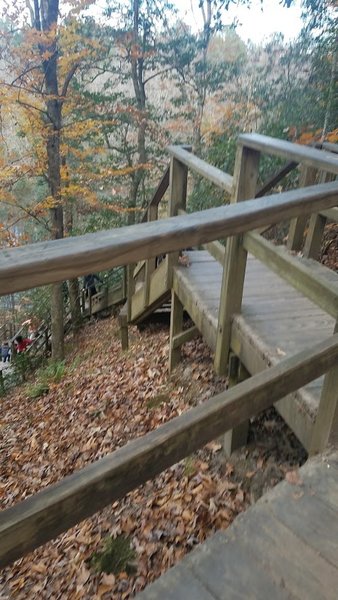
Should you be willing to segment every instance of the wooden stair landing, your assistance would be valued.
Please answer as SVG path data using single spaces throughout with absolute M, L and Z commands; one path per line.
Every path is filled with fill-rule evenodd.
M 246 272 L 241 315 L 234 315 L 231 345 L 251 375 L 273 364 L 306 348 L 332 335 L 335 320 L 253 257 L 249 255 Z M 205 251 L 189 251 L 190 267 L 174 266 L 173 288 L 210 347 L 214 350 L 216 345 L 217 325 L 222 276 L 222 266 Z M 318 407 L 323 378 L 320 378 L 293 394 L 277 403 L 277 408 L 307 449 Z
M 241 600 L 245 599 L 266 600 L 336 600 L 338 587 L 338 452 L 329 455 L 316 457 L 301 468 L 295 485 L 283 482 L 261 498 L 257 504 L 238 517 L 228 530 L 216 533 L 138 596 L 136 600 Z

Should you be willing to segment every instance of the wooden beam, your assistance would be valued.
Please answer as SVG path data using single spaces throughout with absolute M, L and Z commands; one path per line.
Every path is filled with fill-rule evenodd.
M 228 238 L 225 254 L 220 299 L 216 345 L 214 364 L 215 369 L 218 374 L 226 374 L 227 365 L 230 348 L 231 330 L 231 320 L 234 313 L 240 312 L 241 308 L 247 256 L 246 251 L 243 246 L 240 236 Z M 256 151 L 239 146 L 237 150 L 234 175 L 235 187 L 234 195 L 231 201 L 234 205 L 236 203 L 247 204 L 243 201 L 255 196 L 257 182 L 260 153 Z
M 226 191 L 230 194 L 232 192 L 233 182 L 233 177 L 221 170 L 211 165 L 205 161 L 188 152 L 179 146 L 169 146 L 167 150 L 172 156 L 191 170 L 196 173 L 215 184 L 218 187 Z
M 311 215 L 303 252 L 304 256 L 317 260 L 319 260 L 320 253 L 321 249 L 321 243 L 327 219 L 323 214 L 317 214 L 319 213 Z M 319 183 L 325 183 L 331 181 L 336 177 L 330 173 L 322 172 L 319 175 Z
M 14 292 L 69 279 L 81 275 L 131 263 L 165 253 L 235 235 L 299 215 L 318 212 L 336 205 L 338 201 L 338 181 L 299 190 L 295 190 L 251 200 L 241 203 L 206 210 L 184 216 L 179 216 L 168 219 L 58 240 L 41 242 L 20 247 L 0 250 L 0 296 Z
M 171 306 L 170 329 L 170 336 L 169 359 L 169 370 L 170 374 L 172 371 L 179 363 L 181 359 L 181 353 L 179 344 L 174 345 L 174 338 L 182 333 L 183 325 L 183 315 L 184 307 L 175 293 L 172 289 L 171 298 Z
M 338 208 L 332 208 L 330 209 L 329 209 L 321 211 L 321 214 L 331 221 L 338 222 Z
M 259 189 L 254 196 L 257 198 L 261 197 L 268 193 L 275 185 L 281 181 L 284 177 L 298 166 L 298 162 L 290 161 L 287 163 L 266 181 Z
M 223 265 L 224 264 L 225 256 L 225 250 L 226 252 L 225 246 L 218 241 L 214 241 L 206 244 L 203 244 L 203 248 L 210 253 L 211 256 L 221 264 Z
M 247 250 L 281 277 L 287 281 L 330 315 L 336 317 L 338 313 L 338 278 L 337 274 L 315 261 L 291 255 L 284 246 L 276 246 L 255 233 L 249 233 L 244 236 L 244 245 Z
M 149 218 L 151 211 L 150 209 L 157 207 L 159 203 L 162 199 L 169 186 L 169 179 L 170 167 L 168 166 L 155 192 L 144 213 L 142 217 L 141 222 L 146 222 Z
M 185 343 L 190 341 L 196 337 L 198 337 L 200 333 L 197 327 L 198 326 L 193 326 L 188 329 L 172 337 L 172 348 L 175 349 L 180 347 Z
M 63 532 L 124 495 L 227 431 L 272 405 L 275 401 L 320 376 L 335 365 L 338 359 L 338 333 L 328 339 L 258 374 L 228 391 L 222 393 L 177 417 L 141 438 L 132 441 L 123 447 L 20 503 L 0 513 L 0 567 L 3 567 Z
M 302 249 L 303 245 L 305 229 L 308 220 L 308 216 L 303 216 L 291 220 L 288 235 L 287 244 L 287 248 L 291 251 L 299 252 Z M 301 188 L 313 185 L 316 183 L 316 178 L 318 173 L 317 169 L 310 167 L 306 167 L 302 166 L 299 181 L 299 187 Z
M 336 364 L 330 371 L 325 374 L 316 421 L 315 422 L 309 453 L 314 454 L 323 451 L 329 443 L 338 448 L 338 368 Z M 337 334 L 338 330 L 338 321 L 336 321 L 334 333 Z
M 284 157 L 289 160 L 294 160 L 305 165 L 330 172 L 338 174 L 338 158 L 333 153 L 317 149 L 313 147 L 305 146 L 274 138 L 258 134 L 252 133 L 250 134 L 243 134 L 239 136 L 238 143 L 248 148 L 251 148 L 262 152 L 268 154 Z

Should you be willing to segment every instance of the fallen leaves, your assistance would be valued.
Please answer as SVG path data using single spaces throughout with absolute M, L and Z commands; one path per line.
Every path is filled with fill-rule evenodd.
M 141 335 L 136 329 L 131 331 L 131 349 L 123 354 L 116 334 L 117 324 L 113 319 L 88 326 L 79 336 L 69 361 L 77 363 L 78 367 L 69 367 L 63 380 L 41 398 L 29 399 L 22 388 L 3 400 L 2 443 L 4 457 L 1 474 L 2 509 L 10 506 L 57 480 L 153 429 L 225 387 L 225 380 L 214 375 L 209 351 L 199 339 L 185 346 L 188 359 L 172 376 L 168 376 L 168 330 L 145 331 Z M 242 505 L 236 499 L 239 483 L 226 489 L 221 473 L 213 465 L 222 446 L 217 442 L 212 442 L 203 450 L 174 466 L 117 502 L 24 558 L 2 572 L 1 582 L 17 600 L 38 596 L 42 599 L 53 597 L 98 600 L 130 598 L 218 528 L 227 526 L 235 514 L 245 506 L 244 494 Z M 100 547 L 105 536 L 117 537 L 127 535 L 137 556 L 137 572 L 133 575 L 96 573 L 90 568 L 90 558 Z M 182 374 L 188 364 L 187 375 Z
M 32 400 L 20 389 L 2 400 L 1 444 L 2 454 L 0 493 L 2 508 L 8 507 L 72 472 L 126 444 L 129 440 L 139 437 L 224 389 L 226 381 L 214 374 L 210 351 L 200 339 L 187 343 L 183 350 L 185 358 L 172 375 L 168 376 L 168 329 L 150 329 L 139 333 L 135 328 L 130 330 L 130 348 L 128 352 L 121 351 L 116 322 L 112 319 L 88 326 L 78 335 L 76 345 L 70 354 L 65 378 L 43 397 Z M 10 600 L 25 600 L 37 597 L 41 600 L 53 598 L 80 600 L 124 600 L 132 597 L 216 530 L 228 527 L 235 516 L 247 506 L 247 494 L 240 480 L 234 479 L 234 467 L 224 459 L 221 442 L 216 440 L 103 510 L 4 570 L 0 576 L 0 583 L 8 592 Z M 101 548 L 103 538 L 109 536 L 114 539 L 122 535 L 127 536 L 136 555 L 136 573 L 128 575 L 124 572 L 118 574 L 96 573 L 90 566 L 91 556 Z M 254 468 L 245 466 L 248 481 L 254 478 L 253 473 L 265 467 L 267 460 L 258 454 Z M 271 419 L 271 430 L 277 427 Z

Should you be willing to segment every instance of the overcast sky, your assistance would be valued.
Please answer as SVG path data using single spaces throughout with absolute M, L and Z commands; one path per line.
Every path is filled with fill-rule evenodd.
M 279 0 L 252 0 L 250 8 L 242 7 L 231 7 L 228 12 L 229 13 L 229 25 L 235 17 L 242 24 L 237 28 L 237 32 L 245 42 L 250 38 L 253 42 L 257 43 L 277 32 L 282 32 L 287 40 L 295 38 L 300 31 L 301 27 L 301 17 L 300 0 L 297 0 L 291 8 L 282 7 Z M 197 29 L 201 23 L 200 16 L 200 10 L 196 7 L 192 12 L 192 7 L 197 5 L 196 0 L 173 0 L 180 11 L 182 18 L 191 25 L 192 29 Z

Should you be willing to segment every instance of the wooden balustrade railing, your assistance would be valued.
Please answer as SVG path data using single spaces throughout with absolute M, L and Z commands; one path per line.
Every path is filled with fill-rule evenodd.
M 89 465 L 18 504 L 0 513 L 0 567 L 5 566 L 65 531 L 109 504 L 119 499 L 132 490 L 227 431 L 270 406 L 279 399 L 325 373 L 338 361 L 338 333 L 329 339 L 280 363 L 258 374 L 246 381 L 175 418 L 143 437 L 132 441 L 125 446 Z
M 265 151 L 314 167 L 338 174 L 338 161 L 329 154 L 313 148 L 306 148 L 256 135 L 241 136 L 233 178 L 198 159 L 184 150 L 171 147 L 170 188 L 170 215 L 176 215 L 185 208 L 188 169 L 192 169 L 228 192 L 232 189 L 232 201 L 230 205 L 105 232 L 35 244 L 0 251 L 0 294 L 6 294 L 121 265 L 133 265 L 136 261 L 153 259 L 160 254 L 169 254 L 168 265 L 172 264 L 172 254 L 188 246 L 196 246 L 228 238 L 224 264 L 215 364 L 219 371 L 223 370 L 230 344 L 231 318 L 234 312 L 240 312 L 247 250 L 264 246 L 255 234 L 242 235 L 282 220 L 330 210 L 337 205 L 338 185 L 336 181 L 254 199 L 255 195 L 260 152 Z M 21 503 L 0 513 L 0 565 L 5 565 L 56 536 L 147 480 L 221 434 L 232 429 L 286 395 L 329 371 L 325 378 L 321 417 L 326 427 L 318 428 L 312 447 L 313 452 L 329 439 L 330 425 L 336 417 L 337 401 L 332 402 L 332 391 L 336 391 L 338 348 L 338 333 L 331 338 L 274 366 L 178 417 L 142 438 L 134 441 Z M 324 308 L 337 317 L 338 290 L 322 278 L 315 290 L 312 282 L 318 279 L 318 272 L 304 269 L 304 287 L 318 299 L 323 293 Z M 134 283 L 134 266 L 129 267 L 128 283 L 132 291 Z M 276 254 L 272 253 L 268 263 L 276 262 Z M 182 340 L 176 330 L 177 344 Z

